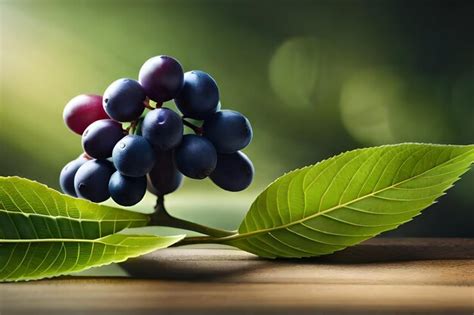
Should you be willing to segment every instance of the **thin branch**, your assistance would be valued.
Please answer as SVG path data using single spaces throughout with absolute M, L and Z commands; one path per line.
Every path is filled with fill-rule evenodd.
M 194 131 L 197 135 L 202 135 L 203 131 L 202 127 L 197 126 L 188 121 L 183 118 L 182 120 L 184 125 L 188 127 Z
M 155 212 L 151 216 L 150 225 L 155 226 L 163 226 L 184 229 L 197 232 L 203 234 L 218 238 L 228 236 L 234 235 L 237 233 L 235 231 L 231 231 L 220 229 L 210 227 L 195 223 L 185 220 L 177 218 L 169 214 L 166 209 L 164 205 L 164 196 L 158 196 L 157 201 L 155 208 Z
M 206 236 L 186 237 L 180 241 L 172 245 L 172 247 L 197 244 L 220 244 L 224 243 L 224 241 L 229 239 L 233 237 L 234 236 L 238 235 L 237 232 L 231 235 L 220 237 Z
M 144 107 L 150 109 L 150 110 L 154 110 L 156 108 L 154 107 L 150 104 L 150 99 L 147 97 L 144 101 L 143 103 Z

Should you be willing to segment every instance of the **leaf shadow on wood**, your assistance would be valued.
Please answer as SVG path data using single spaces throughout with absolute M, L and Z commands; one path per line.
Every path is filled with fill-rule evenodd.
M 130 276 L 138 278 L 157 279 L 181 281 L 211 281 L 240 275 L 255 271 L 268 264 L 268 260 L 262 259 L 253 255 L 238 251 L 217 249 L 199 249 L 183 250 L 184 248 L 172 248 L 152 253 L 135 259 L 129 260 L 121 264 L 122 268 L 129 273 Z M 236 251 L 240 255 L 235 255 Z
M 335 266 L 346 267 L 365 265 L 379 266 L 384 264 L 388 265 L 397 262 L 404 262 L 430 260 L 457 260 L 474 259 L 474 240 L 466 239 L 407 239 L 374 239 L 328 256 L 300 259 L 284 259 L 274 260 L 262 259 L 242 251 L 225 248 L 173 248 L 161 250 L 136 259 L 130 260 L 120 265 L 133 277 L 142 278 L 181 281 L 238 281 L 244 277 L 253 277 L 256 273 L 262 281 L 274 277 L 274 273 L 286 268 L 291 274 L 291 270 L 305 269 L 314 267 L 316 273 L 318 268 Z

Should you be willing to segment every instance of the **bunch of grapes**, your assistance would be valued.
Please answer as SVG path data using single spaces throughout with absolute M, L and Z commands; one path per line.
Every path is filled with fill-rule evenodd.
M 97 202 L 105 201 L 110 197 L 120 205 L 129 206 L 136 204 L 142 199 L 147 189 L 158 197 L 178 190 L 183 180 L 183 175 L 195 179 L 210 178 L 217 186 L 229 191 L 239 191 L 248 187 L 253 179 L 254 168 L 247 156 L 239 151 L 248 145 L 252 138 L 252 129 L 247 118 L 235 111 L 221 109 L 218 87 L 214 79 L 207 73 L 195 70 L 183 74 L 183 68 L 177 60 L 168 56 L 156 56 L 146 61 L 140 69 L 138 80 L 123 78 L 115 81 L 105 90 L 104 95 L 79 95 L 70 100 L 64 110 L 63 117 L 66 124 L 72 131 L 82 136 L 83 153 L 64 167 L 60 175 L 60 187 L 67 194 Z M 182 116 L 170 108 L 162 107 L 163 103 L 173 99 Z M 185 135 L 185 126 L 193 132 Z

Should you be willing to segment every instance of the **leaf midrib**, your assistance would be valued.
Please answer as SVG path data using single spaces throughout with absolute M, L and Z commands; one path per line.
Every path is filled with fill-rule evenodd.
M 448 160 L 415 176 L 406 179 L 395 184 L 393 184 L 377 191 L 362 196 L 350 201 L 343 204 L 339 204 L 331 208 L 316 213 L 307 217 L 302 218 L 293 222 L 269 228 L 256 231 L 249 232 L 241 234 L 233 235 L 221 238 L 220 237 L 220 241 L 231 241 L 249 237 L 260 234 L 270 232 L 281 229 L 285 229 L 294 225 L 299 224 L 311 219 L 315 218 L 319 216 L 344 207 L 353 203 L 364 199 L 378 194 L 389 189 L 395 188 L 397 186 L 407 182 L 415 179 L 424 175 L 428 172 L 434 170 L 469 154 L 474 150 L 470 150 L 466 152 L 461 154 L 454 158 Z
M 96 223 L 105 222 L 145 222 L 149 221 L 145 218 L 143 219 L 88 219 L 76 218 L 64 216 L 60 216 L 56 215 L 56 216 L 37 213 L 31 213 L 19 212 L 6 209 L 0 209 L 0 212 L 4 212 L 8 214 L 21 215 L 26 216 L 24 217 L 35 216 L 42 217 L 55 220 L 59 219 L 63 219 L 75 221 L 80 222 L 98 222 Z
M 74 239 L 56 238 L 58 239 L 52 238 L 46 238 L 42 239 L 0 239 L 0 247 L 2 245 L 1 244 L 18 243 L 55 243 L 53 242 L 62 243 L 100 243 L 107 244 L 102 242 L 101 242 L 96 239 Z
M 27 244 L 36 243 L 56 243 L 60 244 L 69 243 L 90 243 L 107 245 L 111 246 L 128 247 L 137 247 L 132 245 L 123 245 L 119 243 L 110 243 L 104 242 L 99 239 L 68 239 L 60 238 L 56 239 L 50 238 L 43 239 L 0 239 L 0 246 L 3 244 L 10 244 L 29 243 Z M 139 235 L 142 236 L 147 236 L 145 235 Z

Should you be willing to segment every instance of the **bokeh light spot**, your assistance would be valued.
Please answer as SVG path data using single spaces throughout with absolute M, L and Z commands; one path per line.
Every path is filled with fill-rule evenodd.
M 289 105 L 306 106 L 311 106 L 314 102 L 314 94 L 318 83 L 321 58 L 320 48 L 318 40 L 313 37 L 295 37 L 286 41 L 280 46 L 277 49 L 270 61 L 269 68 L 269 76 L 271 85 L 274 91 L 282 101 Z
M 398 77 L 394 76 L 384 69 L 372 69 L 359 72 L 346 81 L 342 88 L 340 102 L 341 115 L 344 126 L 353 137 L 361 142 L 369 144 L 375 144 L 392 143 L 395 139 L 390 127 L 390 107 L 394 106 L 399 95 L 401 82 Z
M 351 135 L 357 140 L 365 144 L 374 145 L 402 142 L 450 142 L 452 134 L 446 124 L 444 105 L 445 84 L 434 84 L 432 78 L 406 73 L 399 75 L 388 69 L 382 68 L 373 68 L 359 72 L 344 83 L 341 93 L 340 106 L 343 124 Z

